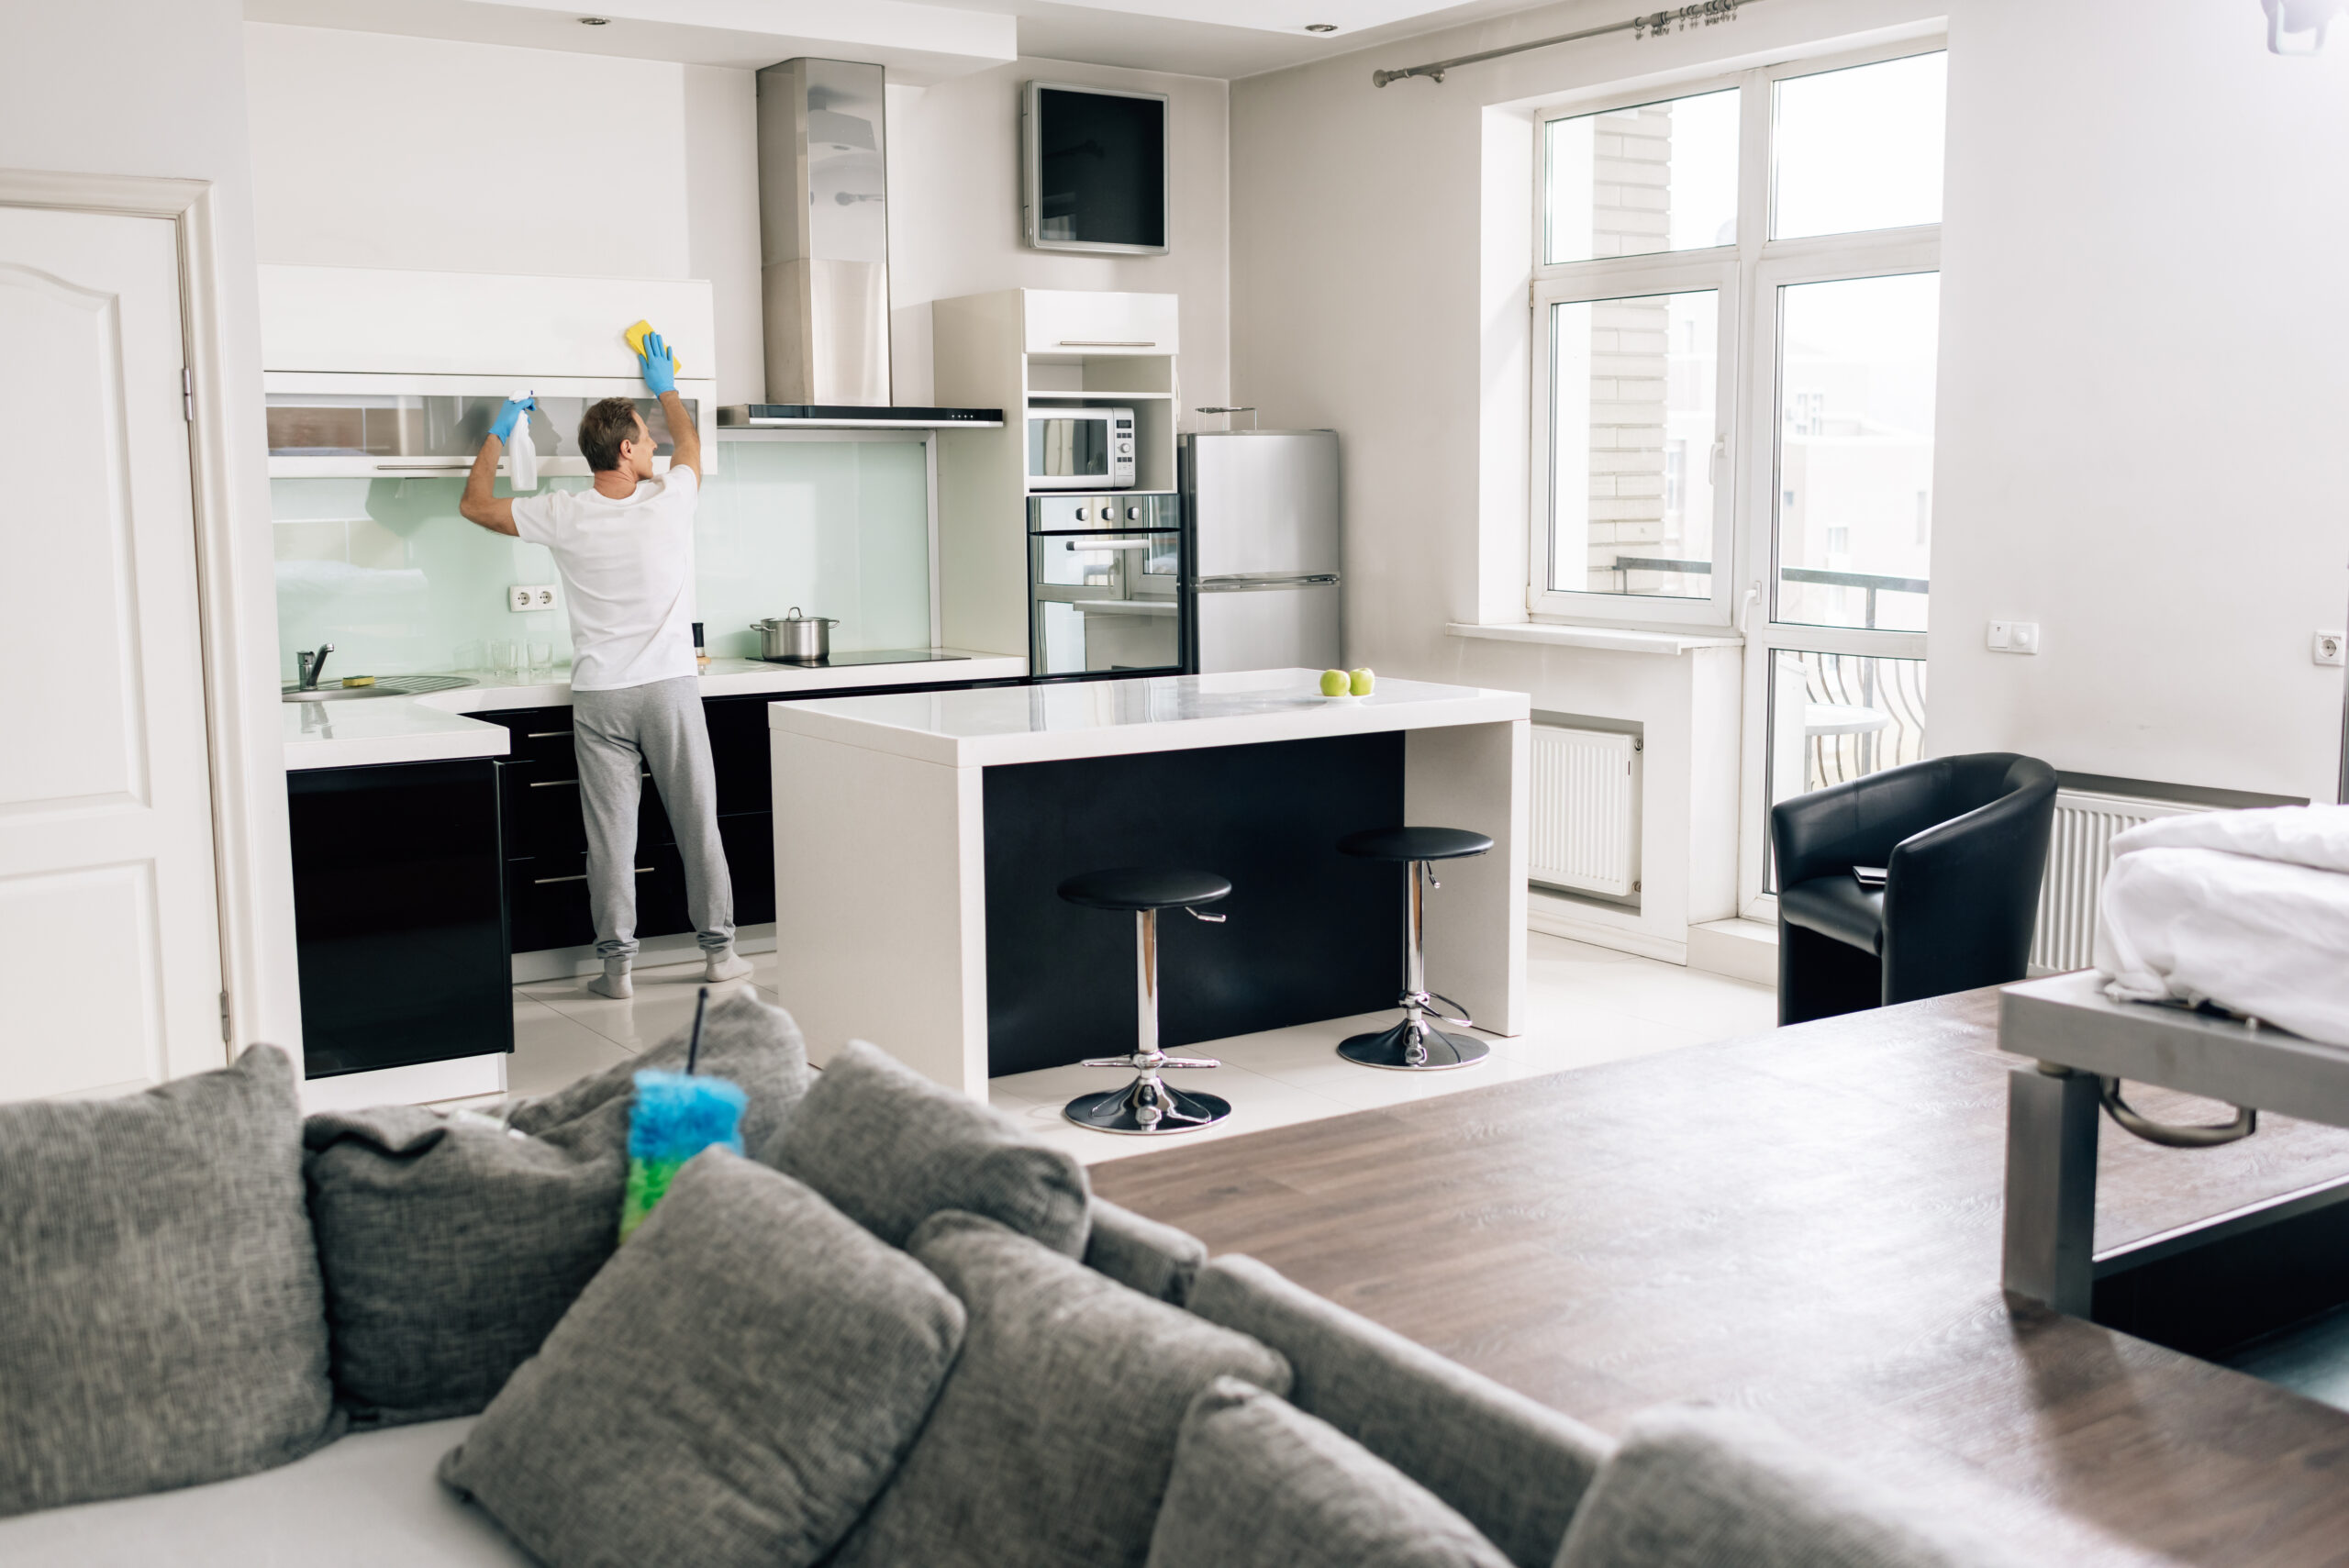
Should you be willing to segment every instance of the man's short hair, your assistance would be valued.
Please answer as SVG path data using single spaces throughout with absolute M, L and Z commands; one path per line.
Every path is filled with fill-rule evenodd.
M 585 411 L 578 429 L 579 448 L 594 472 L 609 472 L 619 467 L 621 442 L 638 439 L 638 412 L 630 398 L 614 395 L 596 402 Z

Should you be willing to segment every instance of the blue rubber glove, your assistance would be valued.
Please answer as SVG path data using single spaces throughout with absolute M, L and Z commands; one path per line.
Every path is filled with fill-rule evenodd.
M 674 390 L 674 370 L 671 351 L 658 333 L 648 333 L 642 340 L 643 348 L 640 355 L 642 376 L 648 387 L 656 396 Z
M 535 408 L 535 398 L 514 399 L 507 398 L 491 425 L 489 433 L 504 443 L 510 441 L 514 428 L 525 414 Z

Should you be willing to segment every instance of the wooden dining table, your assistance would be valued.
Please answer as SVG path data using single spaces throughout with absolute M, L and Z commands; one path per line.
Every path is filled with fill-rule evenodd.
M 2007 1073 L 2024 1064 L 1997 1051 L 1997 991 L 1982 990 L 1101 1163 L 1091 1173 L 1102 1195 L 1273 1265 L 1296 1281 L 1544 1403 L 1611 1431 L 1656 1403 L 1696 1400 L 1748 1407 L 1885 1481 L 1935 1492 L 2065 1565 L 2156 1561 L 2284 1568 L 2349 1562 L 2349 1413 L 2223 1367 L 2003 1295 L 1999 1287 Z M 2268 1116 L 2255 1137 L 2215 1150 L 2161 1149 L 2120 1136 L 2101 1140 L 2097 1247 L 2106 1249 L 2349 1172 L 2349 1132 Z M 2192 1120 L 2194 1104 L 2147 1091 L 2140 1108 Z

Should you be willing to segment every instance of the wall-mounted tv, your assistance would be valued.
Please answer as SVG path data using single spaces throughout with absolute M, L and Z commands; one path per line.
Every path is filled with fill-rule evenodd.
M 1027 244 L 1038 249 L 1151 255 L 1168 251 L 1168 100 L 1166 95 L 1032 81 L 1026 84 L 1023 102 L 1023 221 Z

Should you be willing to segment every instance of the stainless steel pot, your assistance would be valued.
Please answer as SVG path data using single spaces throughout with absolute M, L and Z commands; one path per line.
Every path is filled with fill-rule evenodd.
M 829 629 L 839 622 L 833 618 L 804 616 L 796 605 L 786 617 L 771 617 L 752 624 L 752 628 L 761 634 L 763 658 L 812 662 L 829 656 Z

